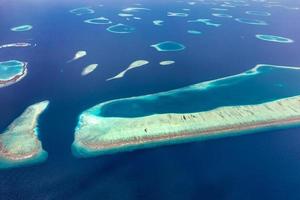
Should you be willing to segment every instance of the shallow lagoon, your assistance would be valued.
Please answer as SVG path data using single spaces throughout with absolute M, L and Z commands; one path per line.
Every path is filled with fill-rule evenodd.
M 113 23 L 107 18 L 103 17 L 97 17 L 99 18 L 95 18 L 84 20 L 85 23 L 94 24 L 109 24 Z
M 300 79 L 300 68 L 286 67 L 267 65 L 260 65 L 255 68 L 240 74 L 219 79 L 197 84 L 184 88 L 168 92 L 132 98 L 116 100 L 103 105 L 99 114 L 104 117 L 141 117 L 155 114 L 170 113 L 190 113 L 210 110 L 219 107 L 224 106 L 243 105 L 256 104 L 300 94 L 300 89 L 298 84 L 293 84 Z M 250 88 L 258 88 L 256 89 L 250 90 Z M 97 114 L 96 110 L 91 109 Z M 284 77 L 289 77 L 289 79 L 285 79 Z
M 92 14 L 96 12 L 92 9 L 88 7 L 79 7 L 81 8 L 76 8 L 69 11 L 71 13 L 79 16 L 83 15 Z
M 0 81 L 4 81 L 12 79 L 16 76 L 22 74 L 22 73 L 24 70 L 24 63 L 20 61 L 14 60 L 9 60 L 11 61 L 0 62 Z
M 113 25 L 107 28 L 107 31 L 114 33 L 123 34 L 131 33 L 135 31 L 135 28 L 134 27 L 119 23 L 120 24 Z
M 284 37 L 272 35 L 257 34 L 256 37 L 257 38 L 261 40 L 270 42 L 285 43 L 291 43 L 295 42 L 291 39 Z
M 158 51 L 166 52 L 171 51 L 181 51 L 185 49 L 186 47 L 182 44 L 177 42 L 171 41 L 166 41 L 158 43 L 150 46 L 154 48 Z

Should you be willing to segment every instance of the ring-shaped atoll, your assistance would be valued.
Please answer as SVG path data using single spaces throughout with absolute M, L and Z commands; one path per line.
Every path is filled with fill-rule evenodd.
M 239 18 L 234 19 L 238 22 L 246 24 L 255 25 L 268 25 L 265 21 L 261 20 L 254 19 L 240 18 Z
M 135 28 L 131 26 L 127 25 L 125 25 L 120 23 L 115 25 L 114 25 L 107 28 L 106 30 L 113 33 L 125 34 L 134 32 L 135 30 Z
M 169 51 L 181 51 L 185 49 L 186 47 L 184 45 L 177 42 L 171 41 L 166 41 L 158 43 L 150 46 L 154 48 L 158 51 L 166 52 Z
M 10 60 L 8 61 L 0 62 L 0 88 L 3 87 L 13 84 L 19 81 L 27 75 L 27 63 L 25 62 L 20 61 L 16 60 Z
M 85 23 L 94 24 L 109 24 L 113 23 L 107 18 L 103 17 L 97 17 L 99 18 L 95 18 L 84 20 Z
M 272 35 L 258 34 L 257 33 L 256 38 L 257 38 L 261 40 L 270 42 L 285 43 L 293 43 L 294 41 L 292 39 L 284 37 Z

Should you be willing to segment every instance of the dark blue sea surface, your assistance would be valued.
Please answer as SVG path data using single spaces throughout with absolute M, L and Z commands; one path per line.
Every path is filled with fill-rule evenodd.
M 189 1 L 163 0 L 114 0 L 82 0 L 66 1 L 2 0 L 0 6 L 0 44 L 20 42 L 30 42 L 37 46 L 22 48 L 0 48 L 0 62 L 14 59 L 28 62 L 28 75 L 16 84 L 0 89 L 0 133 L 31 104 L 49 99 L 50 105 L 39 121 L 39 136 L 45 149 L 49 155 L 48 160 L 42 164 L 0 171 L 0 200 L 65 199 L 79 200 L 94 199 L 189 199 L 246 200 L 261 199 L 296 200 L 300 199 L 300 128 L 295 128 L 230 138 L 148 149 L 84 159 L 75 158 L 71 152 L 71 145 L 74 139 L 74 130 L 80 113 L 89 108 L 104 101 L 165 91 L 244 72 L 259 64 L 270 64 L 288 66 L 300 66 L 300 28 L 299 24 L 300 10 L 290 8 L 300 8 L 300 3 L 295 0 L 288 1 L 282 0 L 278 3 L 289 7 L 275 6 L 266 8 L 267 1 L 246 1 L 250 6 L 223 7 L 228 11 L 217 11 L 210 8 L 222 8 L 222 1 L 205 1 L 217 3 L 214 5 L 197 2 L 190 6 Z M 108 25 L 95 25 L 84 23 L 85 20 L 102 16 L 108 18 L 115 24 L 120 23 L 135 27 L 135 31 L 127 34 L 118 34 L 107 31 Z M 187 48 L 177 52 L 159 52 L 149 46 L 165 41 L 177 41 Z M 133 61 L 142 59 L 150 61 L 148 65 L 129 71 L 123 78 L 110 81 L 105 80 L 123 71 Z M 256 38 L 255 34 L 268 34 L 281 36 L 293 39 L 293 43 L 285 44 L 263 41 Z M 151 11 L 139 11 L 133 14 L 142 20 L 137 20 L 120 17 L 121 10 L 128 7 L 146 7 Z M 269 25 L 263 26 L 239 23 L 233 18 L 244 18 L 264 20 Z M 77 16 L 68 11 L 81 7 L 91 7 L 96 13 Z M 206 18 L 222 25 L 218 27 L 208 26 L 202 23 L 186 23 L 199 18 Z M 82 68 L 95 62 L 100 66 L 88 76 L 81 76 Z M 24 32 L 12 32 L 10 28 L 30 23 L 34 28 Z M 87 56 L 70 63 L 67 63 L 79 49 L 87 52 Z M 257 16 L 244 14 L 248 10 L 269 12 L 272 16 Z M 189 13 L 188 17 L 168 17 L 167 12 L 180 12 Z M 224 13 L 232 15 L 233 19 L 227 18 L 213 17 L 211 13 Z M 160 66 L 159 62 L 164 60 L 175 60 L 175 64 L 168 66 Z M 154 26 L 152 20 L 164 20 L 163 26 Z M 188 34 L 187 30 L 198 30 L 203 33 L 199 35 Z M 258 85 L 248 90 L 260 90 Z M 182 11 L 187 7 L 191 11 Z

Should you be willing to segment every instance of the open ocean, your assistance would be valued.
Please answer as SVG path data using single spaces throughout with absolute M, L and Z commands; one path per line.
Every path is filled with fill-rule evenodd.
M 0 171 L 0 200 L 58 200 L 62 199 L 87 200 L 101 199 L 106 200 L 192 199 L 241 200 L 265 199 L 280 200 L 300 200 L 300 128 L 293 128 L 222 139 L 160 147 L 88 158 L 77 158 L 72 155 L 71 148 L 79 115 L 85 110 L 104 101 L 165 91 L 244 72 L 260 64 L 268 64 L 300 67 L 300 9 L 289 9 L 282 7 L 264 7 L 267 1 L 239 1 L 251 4 L 247 6 L 228 7 L 227 11 L 215 11 L 210 8 L 219 8 L 223 1 L 211 1 L 217 5 L 204 4 L 200 1 L 152 0 L 52 0 L 39 1 L 35 0 L 0 0 L 0 44 L 27 42 L 37 45 L 33 47 L 0 49 L 0 61 L 15 59 L 28 62 L 28 73 L 26 77 L 15 84 L 0 89 L 0 133 L 29 106 L 39 101 L 50 100 L 49 107 L 39 120 L 39 137 L 44 148 L 48 153 L 48 159 L 40 164 Z M 135 27 L 135 31 L 128 34 L 117 34 L 105 30 L 111 25 L 96 25 L 84 23 L 84 20 L 101 16 L 109 18 L 114 24 L 121 23 Z M 176 41 L 187 46 L 183 51 L 173 52 L 159 52 L 149 46 L 164 41 Z M 148 65 L 128 72 L 122 79 L 109 81 L 105 80 L 121 72 L 135 60 L 149 60 Z M 291 38 L 294 42 L 289 44 L 270 42 L 257 39 L 255 34 L 269 34 Z M 122 9 L 137 6 L 152 10 L 133 13 L 141 20 L 129 19 L 118 16 Z M 264 20 L 269 24 L 265 26 L 238 23 L 234 18 L 247 18 Z M 91 7 L 96 13 L 77 16 L 68 11 L 81 7 Z M 186 23 L 197 18 L 208 18 L 222 25 L 218 27 L 210 26 L 200 23 Z M 87 76 L 81 76 L 82 69 L 93 62 L 99 65 L 95 71 Z M 32 30 L 23 32 L 13 32 L 9 28 L 28 23 L 33 26 Z M 78 50 L 86 50 L 87 56 L 67 64 Z M 272 16 L 258 16 L 244 14 L 249 10 L 270 12 Z M 300 2 L 296 0 L 290 1 L 280 0 L 280 4 L 300 8 Z M 168 17 L 167 12 L 180 12 L 189 13 L 188 17 Z M 159 66 L 161 60 L 175 60 L 175 64 L 168 66 Z M 233 18 L 213 17 L 212 13 L 229 13 Z M 152 20 L 164 20 L 163 26 L 154 26 Z M 189 29 L 203 32 L 199 35 L 186 33 Z M 196 2 L 193 6 L 187 2 Z M 187 7 L 190 11 L 181 11 Z M 260 90 L 254 87 L 250 90 Z

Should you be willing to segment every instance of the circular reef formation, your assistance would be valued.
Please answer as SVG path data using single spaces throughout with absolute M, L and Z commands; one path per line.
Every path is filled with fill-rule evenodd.
M 27 72 L 27 63 L 16 60 L 10 60 L 8 61 L 0 62 L 0 88 L 3 87 L 13 84 L 19 81 L 26 76 Z

